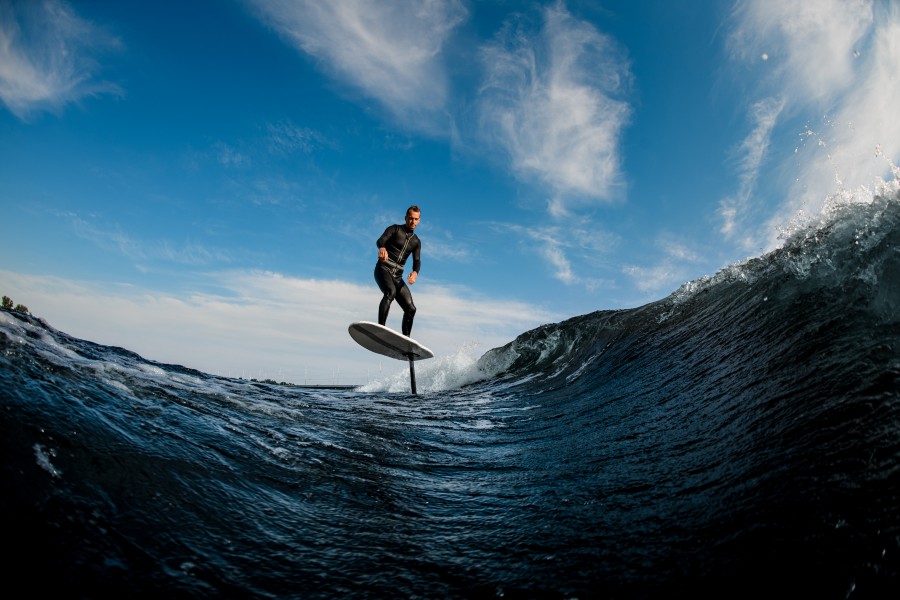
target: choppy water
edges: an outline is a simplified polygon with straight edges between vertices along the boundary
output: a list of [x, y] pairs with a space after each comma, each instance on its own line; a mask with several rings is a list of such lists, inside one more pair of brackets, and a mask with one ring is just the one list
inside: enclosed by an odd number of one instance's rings
[[[795, 232], [781, 249], [685, 285], [663, 300], [630, 310], [596, 312], [526, 332], [506, 347], [492, 350], [457, 374], [449, 363], [419, 382], [419, 396], [394, 391], [390, 382], [352, 391], [300, 389], [224, 378], [146, 360], [129, 351], [73, 338], [32, 317], [9, 311], [0, 312], [0, 411], [6, 584], [27, 596], [164, 598], [661, 598], [681, 594], [695, 597], [900, 598], [900, 199], [895, 190], [866, 203], [835, 204], [822, 222]], [[446, 379], [471, 382], [446, 390]]]

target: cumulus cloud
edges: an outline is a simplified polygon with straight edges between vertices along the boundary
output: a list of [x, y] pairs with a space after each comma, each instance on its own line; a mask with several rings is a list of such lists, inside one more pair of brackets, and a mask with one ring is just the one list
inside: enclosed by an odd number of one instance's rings
[[336, 0], [328, 2], [313, 0], [248, 0], [258, 8], [264, 20], [301, 51], [317, 59], [328, 71], [346, 84], [377, 100], [404, 123], [421, 128], [430, 128], [435, 114], [444, 112], [448, 86], [442, 50], [451, 33], [468, 15], [459, 0], [433, 0], [414, 2], [391, 0], [372, 2], [365, 0]]
[[87, 97], [105, 94], [121, 94], [121, 89], [116, 85], [98, 78], [101, 68], [96, 56], [100, 51], [121, 46], [119, 41], [91, 23], [81, 18], [65, 3], [55, 0], [40, 2], [16, 2], [1, 0], [0, 5], [0, 99], [13, 114], [24, 121], [40, 111], [58, 111], [67, 105]]
[[481, 55], [485, 77], [478, 103], [480, 130], [491, 147], [496, 147], [509, 157], [511, 168], [522, 179], [542, 183], [555, 195], [548, 205], [551, 215], [562, 216], [578, 203], [608, 200], [615, 197], [617, 188], [622, 184], [620, 137], [631, 116], [631, 107], [621, 98], [627, 93], [631, 78], [628, 63], [614, 41], [589, 24], [574, 18], [560, 3], [544, 9], [542, 29], [532, 33], [523, 22], [510, 22], [493, 42], [484, 46]]

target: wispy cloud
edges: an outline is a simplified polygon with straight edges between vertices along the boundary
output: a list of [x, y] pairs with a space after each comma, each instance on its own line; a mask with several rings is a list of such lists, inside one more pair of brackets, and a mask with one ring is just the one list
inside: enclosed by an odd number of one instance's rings
[[619, 241], [616, 235], [591, 227], [585, 227], [590, 223], [582, 222], [576, 225], [571, 224], [565, 227], [555, 225], [531, 227], [508, 223], [491, 223], [487, 225], [501, 234], [512, 234], [524, 241], [525, 252], [537, 255], [547, 267], [554, 278], [567, 285], [579, 285], [589, 289], [594, 289], [603, 283], [596, 275], [595, 269], [590, 268], [586, 265], [595, 263], [613, 249]]
[[[744, 229], [739, 226], [739, 222], [745, 217], [749, 207], [749, 202], [771, 141], [772, 132], [784, 105], [784, 100], [769, 98], [756, 103], [752, 108], [753, 120], [753, 128], [737, 149], [737, 157], [739, 186], [734, 195], [720, 202], [719, 214], [722, 224], [720, 231], [727, 238], [731, 238]], [[752, 248], [752, 239], [745, 239], [743, 246]]]
[[93, 219], [73, 213], [66, 213], [58, 216], [68, 221], [76, 235], [107, 251], [115, 253], [135, 261], [162, 261], [175, 264], [197, 266], [228, 263], [232, 262], [233, 257], [229, 249], [215, 248], [189, 241], [177, 243], [170, 240], [155, 240], [151, 242], [137, 240], [125, 232], [117, 225], [99, 224]]
[[445, 43], [453, 31], [467, 16], [467, 12], [459, 0], [426, 0], [415, 2], [388, 0], [373, 2], [366, 0], [338, 0], [327, 2], [312, 0], [248, 0], [260, 10], [264, 20], [300, 50], [317, 59], [332, 74], [344, 83], [377, 100], [404, 124], [419, 128], [432, 128], [435, 114], [444, 112], [448, 85], [442, 51]]
[[248, 166], [252, 163], [250, 157], [233, 146], [222, 142], [217, 142], [213, 144], [212, 150], [215, 156], [216, 162], [223, 167], [240, 169]]
[[529, 227], [506, 223], [495, 223], [490, 225], [496, 230], [506, 233], [513, 233], [526, 241], [526, 246], [543, 260], [551, 270], [553, 277], [566, 284], [571, 284], [575, 282], [576, 278], [570, 261], [567, 257], [567, 247], [570, 243], [568, 236], [564, 236], [560, 228], [552, 226], [544, 227]]
[[266, 129], [267, 146], [270, 152], [277, 155], [289, 155], [297, 152], [308, 154], [320, 147], [332, 147], [336, 145], [319, 132], [311, 128], [298, 126], [288, 121], [283, 121], [269, 124]]
[[[553, 216], [564, 216], [577, 206], [622, 197], [624, 189], [619, 141], [633, 111], [626, 100], [632, 81], [629, 64], [622, 48], [590, 24], [575, 18], [560, 3], [541, 9], [541, 25], [535, 32], [528, 29], [523, 19], [509, 21], [495, 39], [481, 48], [482, 84], [474, 102], [477, 126], [471, 130], [462, 125], [464, 108], [452, 106], [448, 98], [464, 93], [453, 88], [445, 63], [454, 32], [468, 16], [463, 4], [455, 0], [412, 2], [347, 0], [325, 3], [308, 0], [250, 0], [265, 21], [299, 50], [317, 59], [331, 76], [385, 106], [402, 124], [422, 131], [449, 133], [444, 124], [449, 118], [459, 127], [451, 132], [462, 146], [489, 152], [499, 150], [518, 178], [541, 186], [551, 194], [547, 207]], [[276, 138], [301, 146], [311, 139], [301, 130], [298, 137], [282, 130]]]
[[0, 4], [0, 99], [13, 114], [25, 121], [40, 111], [58, 111], [67, 105], [87, 97], [105, 94], [121, 94], [122, 90], [113, 83], [100, 79], [101, 66], [95, 57], [100, 51], [121, 46], [119, 40], [79, 16], [64, 2], [53, 0], [38, 2], [18, 2], [2, 0]]
[[681, 273], [685, 272], [685, 269], [672, 261], [666, 261], [657, 265], [646, 267], [632, 265], [623, 267], [623, 273], [631, 278], [639, 291], [644, 292], [654, 292], [672, 288], [673, 284], [685, 281]]
[[576, 280], [571, 264], [558, 240], [549, 236], [543, 237], [538, 239], [539, 243], [537, 248], [538, 252], [548, 264], [552, 266], [555, 278], [565, 283], [570, 284]]
[[430, 259], [443, 260], [466, 263], [471, 261], [473, 257], [471, 249], [465, 245], [457, 243], [443, 232], [429, 232], [426, 250]]
[[656, 245], [661, 251], [661, 257], [657, 264], [648, 266], [628, 265], [623, 268], [623, 273], [632, 279], [634, 284], [640, 291], [654, 293], [673, 289], [688, 280], [696, 265], [704, 262], [704, 257], [687, 243], [669, 235], [663, 235], [657, 240]]
[[[734, 59], [759, 74], [754, 93], [763, 99], [753, 103], [748, 112], [757, 122], [754, 135], [798, 122], [804, 123], [793, 136], [803, 134], [817, 142], [798, 149], [792, 164], [792, 184], [785, 191], [781, 207], [755, 231], [748, 222], [742, 232], [736, 219], [751, 194], [750, 178], [754, 144], [749, 137], [745, 148], [747, 160], [741, 167], [740, 190], [722, 205], [723, 233], [743, 241], [744, 245], [776, 246], [778, 232], [799, 213], [817, 214], [830, 194], [872, 185], [889, 171], [890, 160], [900, 159], [900, 124], [894, 107], [900, 105], [900, 84], [896, 75], [900, 66], [900, 4], [889, 2], [826, 0], [811, 3], [799, 0], [749, 0], [737, 3], [729, 47]], [[767, 113], [776, 120], [760, 119], [759, 106], [778, 108]], [[885, 157], [875, 157], [878, 147]]]
[[579, 203], [614, 199], [622, 183], [620, 137], [631, 116], [631, 108], [623, 99], [629, 91], [631, 77], [628, 62], [613, 40], [589, 24], [575, 19], [560, 3], [543, 10], [543, 27], [537, 32], [529, 31], [524, 22], [510, 22], [497, 38], [482, 49], [481, 58], [485, 76], [479, 99], [480, 129], [491, 147], [499, 147], [509, 158], [513, 170], [521, 179], [539, 182], [555, 194], [548, 207], [552, 215], [562, 216]]
[[730, 39], [730, 47], [734, 58], [753, 63], [764, 58], [770, 73], [766, 81], [780, 94], [785, 94], [799, 102], [828, 101], [838, 92], [847, 88], [856, 77], [856, 60], [861, 42], [873, 24], [873, 5], [872, 1], [820, 0], [810, 2], [803, 0], [746, 0], [735, 4], [735, 26]]

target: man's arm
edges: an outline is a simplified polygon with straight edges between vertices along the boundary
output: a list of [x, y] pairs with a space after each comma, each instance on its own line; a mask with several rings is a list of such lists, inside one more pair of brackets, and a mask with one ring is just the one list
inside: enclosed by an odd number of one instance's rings
[[413, 269], [409, 276], [407, 280], [410, 285], [416, 281], [420, 267], [420, 258], [421, 242], [420, 238], [416, 237], [416, 243], [414, 247], [412, 252], [413, 264]]
[[378, 257], [379, 261], [383, 261], [387, 260], [388, 256], [388, 252], [385, 246], [388, 240], [392, 234], [394, 229], [393, 225], [386, 228], [381, 237], [376, 240], [376, 245], [378, 248]]

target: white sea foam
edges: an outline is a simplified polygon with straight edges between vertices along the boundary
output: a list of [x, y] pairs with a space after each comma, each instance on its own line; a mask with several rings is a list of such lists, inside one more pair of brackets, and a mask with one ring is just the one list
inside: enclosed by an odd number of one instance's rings
[[[417, 392], [437, 392], [460, 387], [487, 378], [487, 374], [480, 370], [477, 364], [478, 356], [478, 343], [470, 343], [458, 349], [455, 353], [437, 357], [433, 360], [417, 361], [415, 365]], [[409, 392], [411, 383], [408, 364], [397, 361], [398, 369], [394, 373], [359, 387], [357, 391], [368, 392]]]

